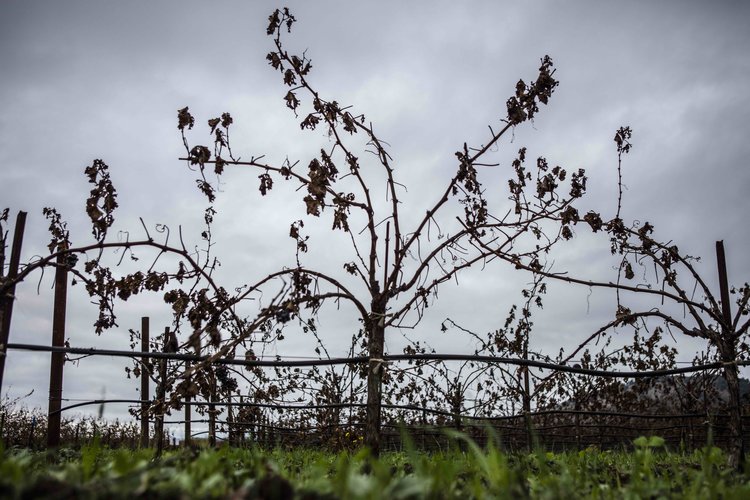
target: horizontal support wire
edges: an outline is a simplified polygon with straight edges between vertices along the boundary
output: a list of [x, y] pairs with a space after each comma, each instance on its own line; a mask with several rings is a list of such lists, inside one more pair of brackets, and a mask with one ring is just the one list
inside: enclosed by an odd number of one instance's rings
[[[218, 401], [219, 402], [181, 401], [180, 405], [193, 406], [220, 407], [253, 407], [286, 410], [305, 410], [328, 409], [357, 408], [365, 408], [367, 403], [343, 403], [300, 405], [289, 405], [277, 403], [269, 403]], [[675, 419], [706, 418], [705, 414], [700, 413], [684, 414], [643, 414], [619, 412], [576, 410], [564, 410], [546, 410], [531, 412], [527, 415], [533, 417], [563, 415], [573, 415], [628, 418], [649, 419]], [[154, 404], [157, 400], [119, 399], [101, 399], [78, 403], [61, 408], [60, 412], [84, 406], [112, 403], [127, 403], [134, 404], [149, 403]], [[404, 405], [382, 404], [383, 409], [413, 411], [445, 416], [454, 417], [455, 413], [449, 411], [431, 408], [424, 408], [412, 405]], [[460, 415], [460, 419], [484, 421], [500, 421], [526, 418], [525, 414], [497, 416], [480, 416]], [[728, 418], [728, 415], [720, 414], [714, 414], [711, 418]], [[742, 415], [742, 419], [750, 419], [750, 415]]]
[[[223, 420], [215, 420], [216, 424], [229, 426], [265, 428], [275, 430], [294, 432], [303, 432], [335, 428], [363, 427], [364, 424], [356, 422], [344, 422], [329, 424], [308, 426], [290, 427], [272, 424], [266, 424], [259, 421]], [[645, 424], [641, 426], [627, 426], [608, 423], [586, 424], [565, 423], [535, 427], [534, 431], [543, 431], [572, 428], [591, 429], [599, 429], [604, 428], [636, 431], [646, 429], [654, 431], [661, 430], [686, 429], [691, 427], [684, 425], [676, 425], [655, 427]], [[411, 430], [433, 430], [438, 431], [444, 428], [453, 428], [453, 425], [415, 424], [394, 424], [384, 423], [382, 427]], [[491, 426], [496, 430], [504, 430], [517, 432], [522, 435], [526, 433], [525, 429], [514, 426]], [[164, 424], [184, 424], [186, 420], [165, 420]], [[190, 423], [210, 423], [209, 419], [191, 419]], [[729, 425], [718, 425], [714, 423], [712, 427], [716, 429], [727, 429]], [[476, 426], [468, 425], [468, 427], [481, 430], [484, 426]]]
[[[161, 359], [200, 362], [208, 361], [213, 364], [252, 367], [305, 367], [362, 364], [372, 362], [370, 358], [365, 356], [342, 358], [295, 360], [256, 360], [216, 358], [186, 354], [115, 350], [91, 348], [59, 347], [30, 344], [8, 343], [8, 349], [42, 352], [56, 352], [87, 356], [105, 356], [147, 359]], [[748, 366], [750, 361], [718, 362], [681, 368], [646, 371], [612, 371], [589, 369], [525, 359], [457, 354], [416, 354], [412, 355], [386, 355], [376, 361], [381, 362], [408, 361], [469, 361], [530, 367], [583, 375], [617, 378], [649, 378], [719, 369], [727, 365]], [[705, 414], [641, 414], [620, 412], [553, 409], [506, 416], [480, 416], [458, 415], [463, 421], [502, 422], [531, 417], [572, 415], [645, 419], [675, 419], [706, 418]], [[225, 406], [266, 408], [276, 410], [304, 410], [367, 408], [366, 403], [344, 403], [293, 405], [280, 403], [236, 402], [232, 401], [217, 402], [181, 401], [180, 405], [211, 407]], [[403, 405], [381, 404], [383, 409], [426, 413], [453, 418], [457, 416], [454, 412], [432, 408], [425, 408], [413, 405]], [[155, 403], [157, 400], [113, 399], [100, 399], [81, 402], [61, 408], [56, 413], [85, 406], [112, 403], [126, 403], [130, 404]], [[726, 418], [727, 415], [715, 414], [713, 418]], [[549, 426], [549, 430], [570, 426]], [[280, 430], [285, 428], [271, 426], [262, 426]], [[742, 415], [743, 420], [749, 419], [750, 415]], [[396, 427], [384, 423], [384, 427]], [[249, 424], [234, 422], [243, 426]], [[618, 426], [625, 431], [625, 426]]]
[[[611, 371], [596, 369], [590, 369], [526, 359], [458, 354], [417, 354], [403, 355], [386, 355], [378, 359], [386, 362], [401, 361], [469, 361], [530, 367], [577, 374], [615, 378], [648, 378], [698, 372], [722, 368], [727, 365], [750, 366], [750, 361], [717, 362], [680, 368], [646, 371]], [[44, 352], [57, 352], [80, 355], [162, 359], [201, 362], [210, 360], [212, 364], [252, 367], [305, 367], [362, 364], [370, 362], [371, 358], [365, 356], [311, 360], [252, 360], [221, 358], [212, 359], [207, 355], [202, 356], [186, 354], [99, 349], [94, 348], [59, 347], [30, 344], [7, 343], [8, 349]]]

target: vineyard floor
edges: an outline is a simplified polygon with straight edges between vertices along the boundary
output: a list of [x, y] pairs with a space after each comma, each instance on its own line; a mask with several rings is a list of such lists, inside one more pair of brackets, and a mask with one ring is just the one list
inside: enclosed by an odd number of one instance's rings
[[154, 459], [152, 450], [107, 449], [95, 443], [78, 451], [63, 449], [52, 454], [18, 449], [0, 450], [0, 498], [188, 498], [341, 499], [542, 498], [707, 498], [750, 498], [750, 476], [731, 470], [727, 465], [726, 457], [718, 448], [708, 447], [688, 453], [666, 450], [660, 437], [638, 438], [629, 450], [613, 451], [586, 450], [562, 453], [503, 453], [492, 447], [482, 449], [458, 435], [456, 449], [428, 454], [413, 450], [385, 454], [375, 461], [366, 450], [334, 453], [308, 449], [272, 450], [229, 448], [169, 451], [159, 459]]

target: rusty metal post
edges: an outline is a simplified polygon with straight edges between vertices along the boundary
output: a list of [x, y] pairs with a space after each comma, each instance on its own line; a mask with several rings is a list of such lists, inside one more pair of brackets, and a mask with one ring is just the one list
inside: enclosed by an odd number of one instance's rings
[[[147, 358], [143, 357], [141, 360], [141, 387], [140, 391], [141, 407], [141, 423], [140, 448], [146, 448], [149, 444], [149, 415], [150, 404], [148, 401], [150, 397], [149, 381], [150, 371]], [[149, 317], [141, 317], [141, 352], [148, 352], [150, 347], [149, 330]]]
[[[19, 211], [16, 220], [14, 231], [14, 238], [12, 243], [9, 269], [7, 277], [11, 284], [7, 292], [0, 296], [0, 391], [2, 388], [6, 354], [9, 337], [15, 290], [15, 283], [11, 283], [17, 277], [27, 212]], [[2, 276], [3, 264], [5, 263], [0, 263], [0, 276]]]
[[[48, 413], [47, 448], [53, 448], [59, 446], [60, 442], [61, 411], [61, 402], [63, 386], [63, 376], [64, 352], [53, 352], [51, 358]], [[55, 276], [53, 323], [52, 330], [52, 347], [63, 347], [65, 340], [65, 328], [67, 293], [67, 278], [68, 272], [65, 254], [59, 254], [57, 260], [57, 266]]]

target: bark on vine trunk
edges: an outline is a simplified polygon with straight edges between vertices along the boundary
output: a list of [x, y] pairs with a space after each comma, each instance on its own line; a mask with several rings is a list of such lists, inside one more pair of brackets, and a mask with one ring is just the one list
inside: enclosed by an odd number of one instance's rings
[[381, 397], [382, 379], [385, 366], [382, 360], [384, 353], [384, 334], [383, 317], [384, 307], [373, 308], [372, 318], [368, 326], [369, 334], [369, 357], [367, 381], [367, 398], [365, 440], [373, 455], [378, 456], [380, 452], [381, 442]]

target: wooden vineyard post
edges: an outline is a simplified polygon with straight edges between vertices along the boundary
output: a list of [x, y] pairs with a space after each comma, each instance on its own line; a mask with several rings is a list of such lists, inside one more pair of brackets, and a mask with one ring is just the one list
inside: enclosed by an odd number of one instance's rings
[[745, 456], [744, 436], [742, 430], [742, 410], [740, 396], [740, 387], [737, 363], [737, 346], [738, 340], [732, 320], [730, 305], [730, 297], [724, 248], [723, 241], [716, 241], [716, 250], [720, 289], [722, 325], [721, 338], [718, 347], [724, 367], [724, 376], [729, 394], [729, 404], [730, 462], [732, 466], [740, 470], [744, 468]]
[[216, 379], [215, 375], [212, 375], [212, 379], [210, 397], [210, 403], [208, 412], [209, 414], [209, 446], [213, 448], [216, 446], [216, 407], [215, 403], [217, 402], [216, 391]]
[[267, 420], [268, 426], [268, 432], [269, 446], [272, 447], [276, 445], [278, 441], [278, 434], [274, 424], [271, 420], [269, 415]]
[[462, 385], [460, 381], [456, 381], [456, 387], [455, 391], [452, 411], [453, 415], [453, 424], [456, 431], [461, 431], [462, 427], [461, 417], [462, 397]]
[[[188, 394], [185, 398], [184, 421], [184, 431], [185, 435], [184, 440], [184, 446], [189, 447], [191, 443], [191, 437], [192, 433], [191, 428], [191, 398]], [[185, 360], [185, 372], [188, 373], [190, 368], [190, 362]], [[188, 378], [188, 385], [190, 382], [190, 378]]]
[[[529, 452], [533, 452], [533, 437], [531, 417], [531, 397], [530, 390], [529, 369], [529, 365], [523, 365], [523, 381], [524, 385], [523, 392], [523, 409], [526, 434], [527, 447]], [[528, 332], [524, 344], [523, 359], [528, 361]]]
[[268, 416], [264, 412], [261, 419], [262, 433], [262, 442], [265, 447], [269, 447], [270, 443], [270, 431], [269, 427], [270, 421]]
[[580, 411], [579, 409], [578, 400], [576, 400], [574, 408], [575, 414], [574, 413], [575, 431], [576, 447], [578, 451], [582, 450], [581, 435]]
[[[63, 379], [64, 353], [60, 352], [51, 352], [51, 359], [48, 412], [47, 447], [52, 448], [59, 446], [60, 442], [61, 410]], [[67, 293], [67, 268], [66, 255], [61, 253], [57, 258], [57, 264], [55, 276], [54, 303], [52, 333], [52, 347], [63, 347], [65, 340], [65, 328]]]
[[[231, 447], [236, 445], [235, 438], [235, 432], [236, 426], [234, 421], [234, 417], [231, 404], [227, 405], [227, 416], [226, 420], [227, 436], [227, 441]], [[228, 402], [231, 403], [231, 401], [228, 397]]]
[[[452, 408], [451, 409], [454, 429], [460, 432], [462, 428], [461, 412], [462, 406], [462, 383], [456, 378], [456, 383], [451, 404]], [[466, 452], [467, 448], [466, 444], [463, 440], [459, 440], [457, 444], [460, 451]]]
[[[146, 448], [149, 444], [149, 428], [150, 392], [149, 383], [150, 371], [147, 357], [141, 357], [141, 387], [140, 391], [141, 407], [140, 440], [139, 444], [141, 448]], [[141, 352], [148, 352], [150, 347], [149, 334], [149, 317], [141, 317]]]
[[[249, 429], [246, 422], [246, 418], [247, 412], [243, 411], [240, 415], [245, 415], [245, 419], [240, 420], [241, 424], [240, 430], [241, 428], [240, 440], [242, 447], [245, 447], [246, 441], [246, 435]], [[240, 411], [245, 408], [244, 401], [244, 397], [240, 394]]]
[[689, 428], [688, 430], [689, 432], [688, 437], [689, 435], [688, 447], [690, 450], [694, 449], [695, 445], [695, 439], [694, 422], [694, 418], [689, 418], [688, 421]]
[[35, 416], [32, 419], [31, 425], [28, 433], [27, 444], [27, 448], [29, 449], [33, 449], [35, 448], [34, 443], [34, 436], [37, 423], [37, 420]]
[[[15, 284], [12, 284], [7, 291], [0, 298], [0, 390], [2, 387], [6, 355], [7, 355], [7, 345], [9, 338], [12, 314], [15, 292]], [[12, 243], [9, 270], [7, 277], [11, 281], [17, 277], [26, 219], [26, 212], [20, 211], [17, 216], [14, 231], [14, 238]], [[0, 277], [3, 277], [4, 262], [0, 262]], [[4, 248], [0, 248], [0, 256], [4, 259]]]
[[[164, 415], [166, 407], [165, 397], [166, 399], [167, 373], [167, 359], [161, 359], [159, 362], [159, 382], [157, 386], [157, 397], [155, 430], [156, 448], [156, 456], [160, 457], [163, 451], [164, 443]], [[167, 345], [169, 336], [169, 327], [166, 327], [163, 338], [162, 352], [168, 351]]]
[[266, 446], [267, 442], [267, 436], [266, 419], [266, 415], [264, 411], [260, 417], [256, 426], [257, 431], [256, 438], [256, 442], [262, 445], [262, 446]]

